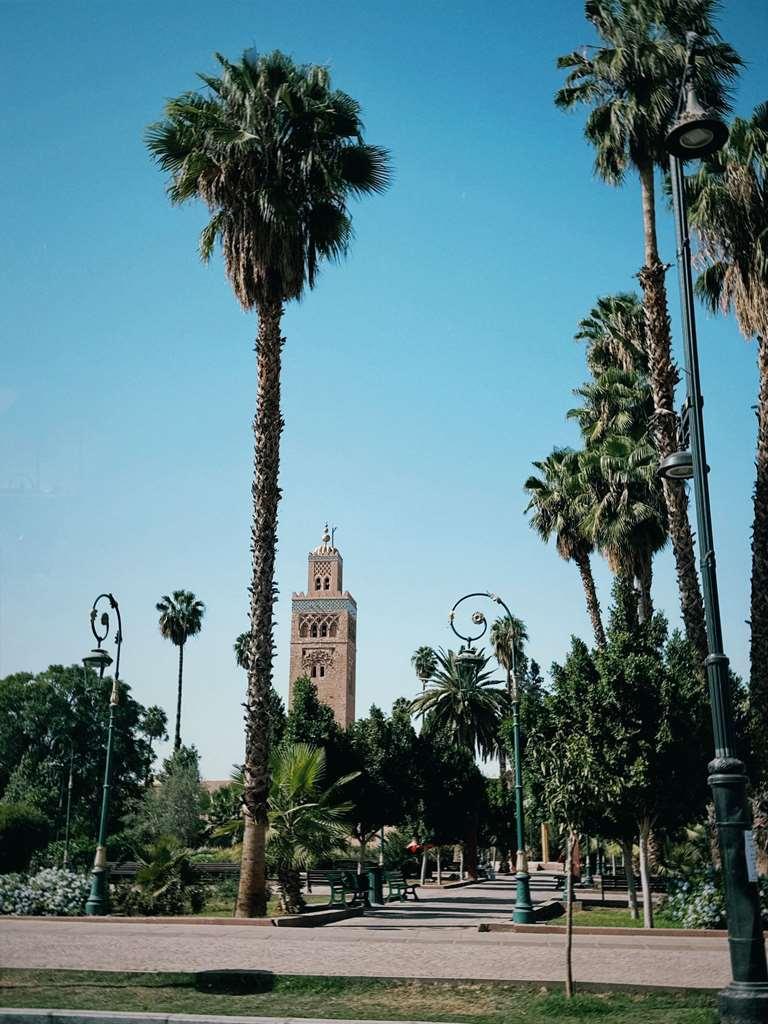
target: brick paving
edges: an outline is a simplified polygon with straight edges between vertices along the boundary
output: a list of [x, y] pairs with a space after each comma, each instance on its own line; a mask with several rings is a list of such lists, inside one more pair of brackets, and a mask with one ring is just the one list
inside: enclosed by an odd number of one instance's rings
[[[564, 937], [560, 934], [479, 933], [479, 923], [510, 919], [514, 900], [514, 884], [506, 880], [453, 890], [426, 893], [419, 902], [402, 903], [320, 929], [282, 929], [257, 927], [51, 920], [0, 919], [0, 966], [113, 970], [196, 970], [218, 968], [260, 969], [285, 974], [548, 981], [562, 980]], [[729, 981], [727, 942], [723, 937], [690, 938], [640, 933], [629, 935], [577, 935], [574, 940], [574, 972], [577, 980], [602, 983], [719, 988]]]

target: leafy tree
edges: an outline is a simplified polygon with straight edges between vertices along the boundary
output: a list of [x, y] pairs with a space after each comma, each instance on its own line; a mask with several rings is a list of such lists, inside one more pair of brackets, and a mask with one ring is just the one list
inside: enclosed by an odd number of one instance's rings
[[582, 530], [580, 506], [584, 499], [584, 489], [578, 466], [570, 449], [556, 448], [543, 460], [532, 463], [541, 475], [528, 477], [524, 486], [529, 495], [529, 503], [525, 511], [531, 513], [530, 525], [545, 543], [553, 536], [558, 554], [566, 561], [573, 561], [578, 567], [584, 590], [587, 609], [598, 646], [604, 645], [605, 637], [598, 598], [589, 558], [595, 547]]
[[425, 715], [424, 731], [438, 733], [451, 738], [452, 743], [471, 752], [477, 751], [484, 760], [496, 753], [498, 746], [498, 731], [500, 721], [507, 709], [506, 693], [492, 677], [492, 670], [486, 669], [490, 659], [480, 654], [482, 661], [478, 667], [466, 663], [453, 651], [440, 649], [437, 653], [437, 667], [424, 694], [413, 700], [410, 705], [411, 715]]
[[[664, 139], [675, 112], [687, 54], [686, 32], [695, 31], [699, 37], [694, 72], [698, 92], [707, 108], [722, 114], [728, 110], [728, 86], [743, 64], [733, 49], [721, 40], [713, 24], [717, 0], [585, 0], [585, 16], [601, 38], [598, 47], [576, 50], [558, 59], [558, 66], [568, 72], [564, 85], [555, 96], [555, 104], [566, 111], [582, 103], [591, 107], [584, 134], [595, 150], [595, 172], [609, 184], [621, 185], [628, 170], [636, 170], [641, 185], [644, 237], [644, 264], [639, 276], [643, 290], [647, 329], [649, 376], [654, 399], [656, 444], [662, 458], [678, 449], [678, 423], [673, 400], [678, 375], [672, 358], [670, 325], [665, 284], [665, 268], [657, 248], [654, 170], [668, 166]], [[707, 652], [703, 607], [693, 551], [693, 539], [687, 512], [687, 494], [682, 482], [663, 481], [686, 633], [704, 661]]]
[[420, 793], [420, 767], [416, 734], [411, 723], [409, 703], [404, 700], [397, 700], [389, 717], [373, 705], [367, 717], [357, 720], [348, 727], [347, 734], [351, 753], [350, 770], [358, 769], [359, 774], [347, 791], [354, 808], [352, 815], [353, 833], [360, 844], [360, 860], [364, 861], [366, 847], [373, 837], [385, 827], [399, 825], [415, 813]]
[[344, 845], [349, 832], [349, 821], [353, 804], [342, 799], [341, 790], [346, 790], [356, 773], [337, 779], [328, 788], [322, 789], [326, 773], [325, 753], [323, 749], [300, 743], [284, 743], [274, 751], [271, 769], [271, 786], [269, 800], [269, 829], [267, 843], [267, 856], [276, 871], [281, 907], [285, 913], [297, 914], [306, 906], [301, 891], [299, 871], [311, 867]]
[[199, 754], [195, 747], [182, 746], [164, 761], [163, 768], [157, 779], [157, 784], [145, 793], [139, 810], [130, 822], [129, 831], [142, 846], [155, 843], [164, 838], [170, 838], [183, 847], [193, 847], [198, 844], [204, 828], [203, 814], [209, 800], [202, 789], [199, 767]]
[[645, 318], [642, 304], [635, 293], [620, 293], [599, 298], [587, 317], [581, 320], [575, 339], [587, 343], [587, 366], [596, 379], [604, 370], [617, 369], [622, 371], [647, 373], [648, 368]]
[[[79, 665], [68, 666], [54, 665], [39, 674], [18, 673], [0, 680], [0, 789], [4, 801], [31, 803], [52, 822], [54, 835], [63, 825], [63, 804], [60, 798], [69, 772], [69, 740], [73, 744], [72, 842], [82, 836], [93, 842], [97, 830], [101, 805], [105, 750], [112, 678], [99, 679], [96, 673]], [[148, 711], [131, 696], [130, 686], [120, 681], [120, 702], [116, 709], [113, 742], [112, 786], [107, 834], [114, 836], [121, 818], [142, 793], [152, 762], [151, 735], [153, 728], [147, 719]]]
[[175, 204], [199, 198], [212, 215], [200, 238], [200, 255], [207, 261], [220, 241], [229, 280], [242, 308], [257, 311], [259, 326], [256, 346], [258, 387], [254, 429], [253, 521], [251, 530], [250, 649], [246, 711], [245, 803], [246, 825], [237, 915], [260, 916], [265, 910], [265, 841], [269, 784], [269, 746], [265, 706], [272, 677], [274, 572], [277, 524], [279, 452], [283, 422], [280, 405], [281, 322], [286, 301], [299, 300], [307, 287], [314, 288], [321, 262], [345, 256], [353, 233], [348, 204], [351, 198], [385, 190], [389, 180], [387, 151], [364, 142], [359, 104], [348, 95], [332, 88], [328, 68], [297, 64], [279, 51], [263, 56], [249, 50], [237, 64], [217, 54], [221, 76], [200, 75], [209, 92], [184, 94], [166, 103], [165, 119], [149, 128], [147, 140], [151, 153], [169, 176], [169, 196]]
[[757, 105], [750, 119], [734, 118], [726, 147], [702, 162], [699, 171], [687, 180], [690, 221], [698, 240], [698, 259], [703, 268], [695, 286], [698, 294], [714, 311], [733, 312], [744, 339], [756, 338], [759, 385], [757, 407], [758, 425], [754, 498], [750, 619], [750, 681], [751, 711], [750, 730], [764, 787], [768, 781], [768, 761], [765, 738], [768, 727], [768, 103]]
[[174, 742], [174, 749], [178, 750], [181, 745], [180, 723], [181, 719], [183, 667], [184, 647], [188, 639], [201, 631], [205, 606], [192, 592], [183, 590], [174, 590], [172, 596], [164, 595], [156, 605], [156, 610], [160, 612], [159, 625], [161, 635], [177, 646], [179, 651], [176, 718]]
[[34, 807], [25, 804], [0, 802], [0, 874], [25, 871], [29, 866], [30, 859], [35, 852], [45, 846], [50, 834], [48, 819]]
[[[157, 740], [165, 741], [168, 739], [167, 728], [167, 715], [165, 711], [156, 704], [147, 708], [142, 717], [142, 731], [147, 738], [149, 744], [152, 761], [154, 760], [154, 754], [152, 750], [152, 743]], [[149, 782], [150, 775], [148, 770], [147, 778], [147, 782]]]

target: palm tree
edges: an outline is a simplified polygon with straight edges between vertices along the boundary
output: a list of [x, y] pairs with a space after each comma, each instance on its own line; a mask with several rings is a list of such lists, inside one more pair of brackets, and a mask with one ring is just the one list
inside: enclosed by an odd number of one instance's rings
[[[602, 41], [598, 47], [578, 50], [559, 58], [558, 66], [569, 71], [563, 88], [556, 93], [555, 104], [565, 110], [582, 103], [591, 105], [584, 135], [596, 150], [595, 170], [608, 183], [619, 186], [630, 168], [638, 172], [641, 188], [644, 235], [644, 265], [638, 275], [643, 289], [647, 331], [649, 375], [655, 405], [654, 426], [659, 457], [665, 457], [678, 449], [678, 419], [673, 402], [678, 373], [672, 358], [664, 267], [657, 246], [654, 168], [666, 168], [668, 160], [663, 141], [676, 109], [687, 51], [686, 33], [693, 30], [698, 36], [695, 76], [698, 94], [708, 108], [722, 115], [729, 109], [728, 86], [743, 64], [734, 50], [721, 40], [711, 21], [718, 7], [717, 0], [585, 0], [585, 14]], [[688, 518], [688, 502], [684, 484], [665, 480], [663, 485], [686, 632], [703, 661], [707, 653], [702, 596], [695, 567], [692, 532]]]
[[326, 789], [322, 789], [326, 767], [325, 749], [302, 743], [286, 743], [275, 749], [271, 763], [272, 780], [269, 797], [269, 828], [267, 840], [267, 855], [276, 872], [281, 907], [285, 913], [299, 913], [305, 905], [301, 891], [300, 872], [331, 856], [337, 848], [344, 846], [350, 830], [349, 816], [353, 808], [351, 802], [338, 802], [338, 791], [361, 773], [356, 772], [343, 777]]
[[426, 689], [426, 684], [432, 677], [437, 666], [437, 660], [434, 648], [424, 645], [417, 648], [411, 658], [411, 663], [419, 680], [422, 684], [422, 690]]
[[573, 391], [583, 400], [583, 405], [569, 411], [568, 417], [579, 422], [586, 448], [578, 457], [582, 481], [581, 528], [606, 558], [613, 572], [635, 581], [638, 592], [640, 620], [645, 622], [653, 613], [651, 594], [653, 556], [666, 544], [668, 538], [666, 512], [657, 474], [658, 458], [650, 427], [654, 405], [647, 380], [640, 372], [606, 369], [594, 380]]
[[587, 362], [590, 372], [597, 378], [604, 370], [617, 368], [624, 371], [638, 370], [647, 373], [647, 344], [644, 311], [640, 301], [635, 293], [620, 293], [599, 298], [588, 316], [581, 320], [575, 338], [587, 343]]
[[732, 123], [727, 147], [710, 157], [687, 182], [690, 197], [689, 214], [698, 242], [697, 258], [703, 269], [696, 283], [697, 292], [714, 311], [734, 312], [744, 339], [756, 338], [759, 385], [757, 412], [758, 424], [752, 543], [750, 685], [753, 734], [756, 740], [755, 751], [763, 750], [765, 732], [768, 727], [768, 102], [758, 105], [749, 120], [737, 118]]
[[176, 721], [175, 726], [174, 749], [179, 750], [181, 743], [180, 724], [181, 720], [183, 665], [184, 646], [189, 638], [198, 634], [201, 630], [205, 606], [191, 591], [177, 590], [170, 596], [164, 595], [156, 605], [156, 610], [160, 612], [159, 625], [161, 635], [172, 642], [179, 650]]
[[595, 584], [591, 569], [590, 557], [595, 545], [582, 533], [580, 503], [582, 496], [582, 487], [579, 477], [580, 469], [576, 455], [571, 449], [555, 448], [544, 460], [532, 463], [539, 470], [540, 476], [530, 476], [523, 485], [531, 498], [525, 512], [531, 512], [530, 523], [545, 543], [554, 535], [557, 551], [565, 561], [574, 561], [579, 570], [585, 594], [587, 610], [591, 620], [597, 646], [603, 648], [606, 642]]
[[274, 574], [279, 489], [278, 476], [282, 417], [280, 405], [281, 325], [285, 302], [300, 299], [305, 290], [315, 286], [321, 262], [343, 258], [352, 239], [349, 199], [386, 189], [389, 179], [387, 152], [363, 141], [359, 104], [345, 93], [332, 89], [327, 67], [298, 65], [279, 51], [265, 56], [250, 51], [236, 64], [217, 54], [221, 76], [200, 75], [209, 91], [184, 94], [166, 103], [165, 119], [149, 127], [147, 139], [151, 153], [170, 178], [168, 193], [174, 204], [200, 198], [212, 215], [200, 238], [200, 255], [207, 261], [220, 241], [229, 280], [241, 307], [258, 312], [257, 393], [254, 432], [253, 520], [251, 529], [250, 642], [246, 712], [245, 789], [246, 825], [237, 909], [238, 916], [263, 915], [266, 906], [265, 851], [269, 781], [269, 744], [264, 711], [272, 674]]
[[497, 753], [499, 725], [507, 706], [506, 692], [491, 677], [492, 671], [486, 669], [490, 659], [481, 655], [482, 660], [478, 667], [468, 666], [451, 650], [439, 649], [436, 653], [437, 666], [424, 693], [411, 702], [411, 714], [425, 716], [425, 730], [448, 736], [457, 746], [478, 753], [484, 760]]

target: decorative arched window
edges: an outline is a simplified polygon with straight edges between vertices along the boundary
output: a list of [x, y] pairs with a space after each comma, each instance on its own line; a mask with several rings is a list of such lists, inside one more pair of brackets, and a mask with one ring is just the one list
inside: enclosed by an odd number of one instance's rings
[[322, 623], [320, 630], [320, 636], [323, 637], [327, 637], [328, 633], [328, 627], [326, 623]]
[[315, 580], [315, 590], [317, 591], [321, 590], [321, 579], [318, 575]]
[[306, 622], [303, 622], [300, 627], [300, 637], [305, 638], [308, 636], [308, 627]]
[[317, 666], [313, 665], [311, 669], [311, 677], [314, 678], [317, 676]]
[[315, 639], [318, 635], [318, 628], [316, 623], [314, 623], [311, 627], [310, 632], [310, 636]]
[[337, 635], [338, 629], [337, 624], [335, 621], [331, 623], [330, 630], [330, 636], [334, 639]]
[[325, 676], [325, 670], [323, 665], [319, 666], [319, 674], [321, 678]]
[[327, 575], [324, 579], [324, 589], [329, 591], [330, 587], [330, 579]]

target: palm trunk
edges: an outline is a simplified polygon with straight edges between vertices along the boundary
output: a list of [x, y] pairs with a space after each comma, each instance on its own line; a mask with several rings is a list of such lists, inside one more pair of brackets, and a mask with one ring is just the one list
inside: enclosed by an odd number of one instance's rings
[[651, 592], [653, 575], [652, 556], [644, 552], [637, 557], [635, 570], [637, 585], [638, 607], [638, 624], [649, 622], [653, 615], [653, 606]]
[[437, 853], [437, 885], [440, 886], [442, 885], [442, 848], [438, 846]]
[[244, 918], [262, 916], [266, 915], [266, 889], [264, 874], [266, 825], [255, 823], [247, 808], [244, 813], [244, 831], [241, 858], [239, 886], [235, 909], [235, 917]]
[[465, 856], [465, 871], [469, 880], [476, 881], [478, 877], [478, 846], [477, 821], [474, 821], [466, 835], [464, 844]]
[[257, 360], [257, 400], [253, 426], [254, 437], [253, 520], [251, 530], [252, 575], [250, 589], [250, 636], [248, 664], [248, 682], [245, 709], [245, 752], [243, 801], [254, 822], [254, 831], [261, 838], [253, 844], [253, 859], [248, 871], [241, 871], [238, 898], [238, 916], [262, 916], [266, 910], [266, 878], [264, 838], [267, 821], [267, 804], [269, 789], [269, 761], [268, 696], [272, 675], [273, 639], [274, 570], [278, 507], [280, 492], [278, 483], [280, 438], [283, 422], [280, 407], [281, 332], [282, 302], [274, 301], [259, 305], [259, 328], [256, 346]]
[[182, 642], [179, 646], [178, 676], [177, 687], [177, 702], [174, 746], [174, 750], [179, 750], [181, 744], [180, 723], [181, 719], [182, 699], [183, 660], [184, 645]]
[[646, 818], [640, 823], [639, 846], [640, 874], [643, 899], [643, 926], [648, 929], [653, 928], [653, 907], [651, 898], [649, 868], [649, 846], [650, 824]]
[[575, 835], [570, 827], [567, 832], [566, 843], [565, 873], [566, 895], [566, 952], [565, 965], [566, 969], [565, 986], [565, 994], [568, 999], [572, 998], [573, 992], [572, 957], [573, 931], [573, 891], [572, 858]]
[[768, 729], [768, 338], [757, 337], [759, 374], [758, 425], [752, 542], [752, 568], [750, 618], [751, 624], [750, 659], [750, 697], [752, 742], [753, 756], [759, 757], [758, 770], [764, 780], [768, 771], [765, 739]]
[[601, 617], [601, 613], [588, 553], [578, 552], [573, 556], [580, 573], [585, 594], [587, 608], [592, 624], [596, 642], [598, 648], [603, 649], [607, 643]]
[[277, 871], [280, 906], [285, 914], [299, 914], [307, 906], [301, 891], [300, 874], [298, 870], [280, 866]]
[[638, 917], [637, 895], [634, 874], [632, 844], [631, 840], [624, 838], [622, 841], [622, 848], [627, 886], [628, 894], [628, 908], [632, 919], [637, 921]]
[[[665, 284], [665, 268], [659, 259], [656, 233], [654, 172], [651, 165], [640, 170], [643, 212], [645, 264], [638, 275], [643, 290], [648, 349], [649, 377], [654, 404], [654, 434], [660, 460], [678, 449], [678, 416], [675, 410], [674, 394], [678, 376], [671, 354], [671, 333]], [[688, 498], [683, 482], [663, 480], [663, 489], [668, 515], [669, 532], [672, 544], [681, 603], [681, 609], [687, 637], [694, 647], [702, 663], [708, 654], [707, 648], [702, 594], [696, 570], [693, 537], [688, 516]]]
[[420, 884], [422, 887], [425, 885], [427, 866], [427, 851], [423, 849], [422, 854], [421, 868], [420, 875]]

